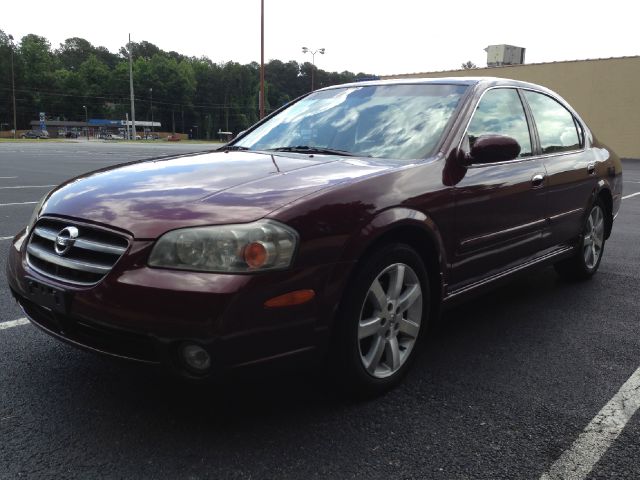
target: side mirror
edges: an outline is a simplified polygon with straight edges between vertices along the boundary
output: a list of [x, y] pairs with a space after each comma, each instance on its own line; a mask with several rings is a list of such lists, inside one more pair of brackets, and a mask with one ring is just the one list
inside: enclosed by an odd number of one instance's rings
[[508, 161], [517, 158], [520, 153], [521, 148], [517, 141], [512, 137], [501, 135], [483, 135], [474, 140], [467, 162], [471, 164], [479, 163], [477, 164]]

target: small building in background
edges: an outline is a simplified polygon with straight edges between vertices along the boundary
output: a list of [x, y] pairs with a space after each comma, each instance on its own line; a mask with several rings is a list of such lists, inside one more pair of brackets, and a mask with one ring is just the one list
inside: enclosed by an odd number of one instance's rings
[[501, 45], [491, 45], [484, 49], [487, 53], [487, 67], [495, 67], [511, 65], [521, 65], [525, 63], [525, 48], [503, 44]]
[[[84, 122], [61, 120], [45, 120], [46, 128], [52, 138], [60, 138], [72, 136], [76, 137], [107, 138], [114, 135], [126, 138], [128, 128], [130, 132], [132, 122], [125, 120], [93, 119], [89, 119], [88, 123]], [[158, 137], [160, 132], [161, 126], [161, 122], [140, 121], [136, 121], [136, 127], [137, 135], [143, 138]], [[42, 120], [34, 120], [30, 122], [31, 130], [42, 130]]]
[[[44, 123], [51, 138], [64, 137], [68, 134], [72, 134], [74, 136], [82, 136], [86, 131], [87, 127], [87, 123], [83, 121], [52, 120], [51, 120], [46, 120]], [[42, 120], [34, 120], [30, 122], [31, 129], [35, 131], [42, 130]]]

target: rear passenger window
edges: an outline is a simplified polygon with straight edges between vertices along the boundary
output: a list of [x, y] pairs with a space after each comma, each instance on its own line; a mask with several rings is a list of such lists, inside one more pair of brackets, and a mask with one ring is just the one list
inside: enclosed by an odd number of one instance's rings
[[470, 123], [467, 135], [471, 147], [477, 138], [483, 135], [505, 135], [513, 138], [519, 143], [521, 150], [519, 157], [532, 156], [532, 150], [529, 129], [521, 100], [516, 90], [509, 88], [500, 88], [487, 91], [482, 98]]
[[583, 143], [582, 136], [582, 130], [577, 121], [569, 111], [557, 101], [546, 95], [539, 93], [525, 90], [524, 93], [526, 99], [530, 106], [537, 128], [543, 155], [545, 154], [581, 149]]

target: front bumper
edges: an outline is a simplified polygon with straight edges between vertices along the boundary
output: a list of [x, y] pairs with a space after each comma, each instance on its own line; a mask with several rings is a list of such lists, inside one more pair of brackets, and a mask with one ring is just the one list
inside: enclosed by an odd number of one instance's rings
[[[165, 365], [187, 374], [178, 357], [178, 347], [185, 342], [195, 342], [207, 348], [213, 360], [212, 374], [233, 368], [301, 354], [317, 357], [323, 352], [341, 289], [335, 286], [336, 273], [350, 266], [341, 264], [325, 265], [280, 272], [272, 272], [256, 275], [231, 275], [154, 269], [145, 265], [153, 242], [135, 241], [106, 277], [95, 286], [82, 288], [57, 282], [31, 269], [24, 259], [25, 240], [19, 235], [13, 241], [7, 264], [7, 275], [11, 291], [31, 321], [51, 335], [76, 346], [113, 356], [151, 364]], [[63, 309], [53, 309], [38, 303], [29, 288], [33, 281], [65, 292], [69, 300]], [[313, 289], [317, 296], [307, 304], [290, 307], [269, 309], [264, 307], [264, 302], [273, 297], [298, 289]]]

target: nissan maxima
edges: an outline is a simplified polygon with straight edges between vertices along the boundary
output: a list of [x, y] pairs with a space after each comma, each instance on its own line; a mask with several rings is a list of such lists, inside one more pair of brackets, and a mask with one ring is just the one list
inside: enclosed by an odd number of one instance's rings
[[6, 269], [11, 291], [30, 320], [50, 335], [76, 346], [117, 357], [163, 366], [195, 381], [212, 379], [241, 367], [284, 361], [322, 361], [345, 387], [361, 393], [378, 393], [398, 383], [410, 366], [430, 323], [443, 307], [526, 269], [552, 264], [563, 277], [586, 280], [597, 271], [621, 201], [622, 173], [620, 158], [597, 139], [578, 113], [556, 93], [535, 84], [492, 78], [443, 78], [353, 83], [317, 90], [281, 108], [217, 151], [134, 162], [89, 173], [60, 185], [39, 202], [28, 225], [14, 237]]

